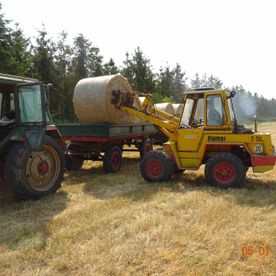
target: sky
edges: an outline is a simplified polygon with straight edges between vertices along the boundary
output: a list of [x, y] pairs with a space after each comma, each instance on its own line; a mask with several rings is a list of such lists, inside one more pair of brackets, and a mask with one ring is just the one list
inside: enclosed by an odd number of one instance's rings
[[26, 36], [35, 37], [43, 23], [51, 37], [55, 39], [60, 32], [66, 30], [71, 39], [81, 32], [98, 47], [106, 60], [112, 57], [118, 65], [122, 65], [126, 52], [132, 53], [139, 45], [146, 57], [150, 59], [155, 72], [161, 67], [169, 64], [172, 68], [178, 62], [189, 78], [193, 78], [195, 73], [213, 75], [222, 80], [225, 86], [241, 85], [246, 89], [269, 98], [276, 97], [276, 89], [274, 82], [276, 71], [276, 15], [276, 1], [272, 0], [154, 0], [80, 0], [76, 1], [56, 0], [0, 0], [2, 4], [2, 10], [7, 18], [19, 23]]

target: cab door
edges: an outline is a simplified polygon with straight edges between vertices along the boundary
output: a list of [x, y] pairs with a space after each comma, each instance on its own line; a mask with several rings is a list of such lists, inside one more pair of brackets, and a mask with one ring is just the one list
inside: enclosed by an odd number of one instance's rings
[[16, 124], [21, 131], [23, 136], [25, 137], [25, 141], [30, 145], [33, 150], [41, 150], [44, 140], [45, 131], [46, 127], [46, 117], [45, 106], [44, 89], [42, 83], [39, 82], [35, 83], [31, 83], [21, 84], [17, 85], [17, 92], [15, 96], [16, 102]]
[[178, 151], [193, 152], [197, 152], [203, 136], [204, 126], [204, 97], [198, 97], [190, 98], [186, 99], [184, 108], [181, 121], [179, 127], [178, 132], [178, 136], [177, 147]]

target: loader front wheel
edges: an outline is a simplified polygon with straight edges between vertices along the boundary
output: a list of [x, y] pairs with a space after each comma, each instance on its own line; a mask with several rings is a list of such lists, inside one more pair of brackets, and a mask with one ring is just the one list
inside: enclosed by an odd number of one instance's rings
[[63, 177], [65, 164], [63, 151], [52, 137], [46, 136], [44, 142], [43, 147], [41, 151], [34, 151], [27, 145], [22, 143], [16, 144], [12, 147], [6, 159], [5, 166], [5, 181], [17, 198], [31, 198], [36, 199], [55, 192], [60, 187]]
[[146, 153], [141, 161], [140, 166], [140, 170], [142, 175], [146, 181], [150, 182], [169, 181], [173, 173], [173, 163], [172, 161], [166, 153], [159, 151], [151, 151], [147, 153]]
[[219, 153], [209, 159], [208, 160], [205, 167], [205, 175], [207, 182], [211, 185], [218, 186], [224, 188], [236, 188], [240, 187], [244, 180], [245, 179], [246, 171], [245, 167], [242, 161], [236, 155], [229, 153]]

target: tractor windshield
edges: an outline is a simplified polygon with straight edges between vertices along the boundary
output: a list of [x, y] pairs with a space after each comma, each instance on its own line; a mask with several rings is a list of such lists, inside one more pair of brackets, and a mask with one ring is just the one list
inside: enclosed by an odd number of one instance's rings
[[19, 86], [18, 91], [19, 106], [20, 112], [20, 122], [25, 123], [41, 123], [43, 120], [42, 102], [41, 87], [39, 84], [33, 84], [31, 85], [25, 85]]
[[194, 105], [194, 99], [192, 99], [188, 98], [185, 103], [184, 109], [181, 120], [180, 127], [183, 128], [188, 127], [190, 123], [190, 119], [192, 114], [192, 110]]

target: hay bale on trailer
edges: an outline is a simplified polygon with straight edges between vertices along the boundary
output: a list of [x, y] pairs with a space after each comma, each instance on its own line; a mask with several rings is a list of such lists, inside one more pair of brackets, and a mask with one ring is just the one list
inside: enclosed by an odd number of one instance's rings
[[[120, 89], [122, 91], [132, 91], [132, 90], [126, 78], [119, 74], [117, 75], [102, 76], [98, 77], [81, 79], [77, 84], [74, 91], [73, 102], [75, 113], [81, 123], [104, 123], [119, 124], [138, 123], [142, 121], [135, 117], [128, 114], [118, 109], [115, 105], [111, 104], [112, 96], [112, 91]], [[137, 106], [141, 105], [138, 95], [135, 99], [134, 105]]]
[[174, 109], [175, 113], [176, 116], [180, 116], [183, 108], [183, 104], [175, 103], [177, 104], [172, 104]]
[[161, 109], [161, 110], [166, 112], [172, 115], [176, 114], [175, 113], [173, 106], [171, 103], [159, 103], [154, 105], [159, 109]]

